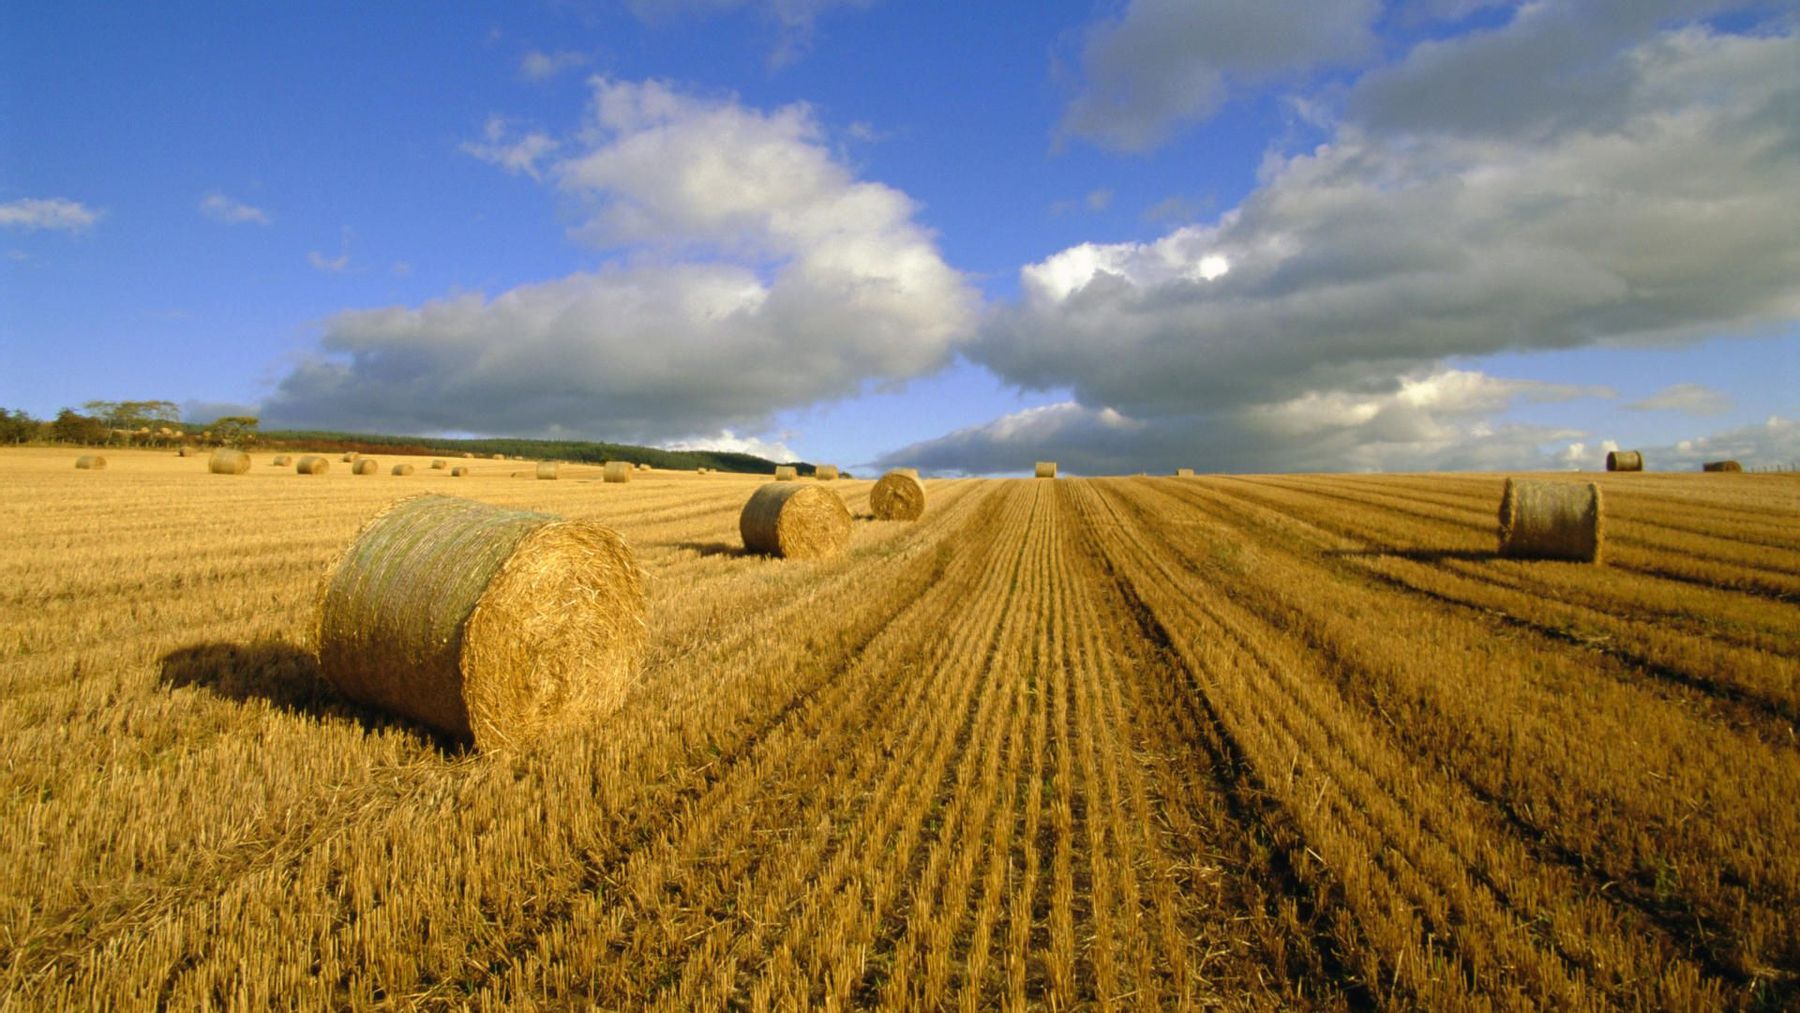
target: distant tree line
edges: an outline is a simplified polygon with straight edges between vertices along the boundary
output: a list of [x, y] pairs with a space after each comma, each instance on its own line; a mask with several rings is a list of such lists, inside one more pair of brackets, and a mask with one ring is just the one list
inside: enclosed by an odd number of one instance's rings
[[171, 401], [148, 401], [88, 401], [79, 410], [63, 407], [52, 420], [38, 420], [24, 410], [0, 408], [0, 444], [55, 443], [88, 446], [173, 446], [186, 443], [215, 446], [242, 446], [257, 442], [259, 419], [247, 416], [225, 416], [202, 428], [180, 422], [178, 407]]

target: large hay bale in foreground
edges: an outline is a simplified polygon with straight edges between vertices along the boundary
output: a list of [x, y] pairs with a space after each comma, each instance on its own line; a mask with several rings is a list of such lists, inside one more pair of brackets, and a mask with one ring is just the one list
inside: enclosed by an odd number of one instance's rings
[[464, 477], [468, 474], [470, 469], [466, 466], [457, 466], [450, 470], [450, 477]]
[[786, 465], [779, 465], [775, 468], [774, 477], [776, 481], [793, 481], [797, 480], [798, 475], [796, 466]]
[[522, 744], [554, 727], [615, 710], [635, 678], [647, 633], [643, 579], [628, 546], [615, 532], [601, 526], [435, 494], [404, 499], [371, 519], [325, 575], [318, 597], [317, 640], [321, 673], [345, 696], [412, 719], [486, 750]]
[[1527, 559], [1553, 559], [1600, 562], [1604, 543], [1602, 498], [1597, 484], [1508, 479], [1499, 509], [1499, 554], [1505, 557]]
[[1623, 472], [1634, 472], [1643, 470], [1643, 458], [1640, 451], [1609, 451], [1606, 458], [1606, 470], [1610, 472], [1616, 471]]
[[250, 471], [253, 462], [249, 455], [241, 451], [228, 448], [221, 448], [213, 452], [209, 460], [209, 472], [216, 474], [242, 475]]
[[1050, 461], [1037, 461], [1035, 467], [1035, 477], [1040, 478], [1049, 478], [1054, 479], [1057, 475], [1057, 466], [1056, 462]]
[[746, 503], [740, 516], [740, 533], [746, 550], [795, 559], [819, 558], [836, 554], [847, 544], [852, 526], [851, 515], [838, 494], [814, 485], [777, 483], [760, 486]]
[[379, 473], [379, 466], [377, 460], [370, 458], [360, 458], [355, 461], [352, 471], [356, 475], [373, 475]]
[[414, 473], [414, 466], [406, 463], [394, 464], [389, 474], [396, 476], [407, 476]]
[[870, 508], [876, 519], [909, 521], [918, 519], [924, 511], [926, 500], [925, 490], [920, 480], [902, 470], [897, 469], [888, 472], [874, 484], [870, 493]]
[[815, 476], [818, 480], [827, 481], [837, 480], [840, 476], [839, 469], [833, 465], [817, 465], [815, 471]]
[[104, 470], [107, 465], [106, 459], [100, 455], [83, 455], [78, 457], [75, 463], [75, 468], [79, 470]]
[[1703, 463], [1702, 467], [1704, 472], [1743, 472], [1742, 464], [1735, 460], [1723, 460]]
[[430, 463], [430, 468], [434, 470], [442, 470], [448, 467], [447, 461], [440, 459], [435, 459]]
[[271, 462], [271, 466], [278, 467], [286, 467], [293, 463], [291, 455], [277, 455]]
[[558, 480], [559, 468], [558, 462], [538, 462], [535, 469], [536, 478], [543, 480]]
[[322, 475], [329, 472], [329, 460], [322, 456], [308, 455], [300, 458], [295, 466], [297, 474], [306, 475]]
[[610, 461], [604, 464], [603, 471], [603, 482], [608, 483], [628, 483], [631, 479], [635, 470], [630, 462]]

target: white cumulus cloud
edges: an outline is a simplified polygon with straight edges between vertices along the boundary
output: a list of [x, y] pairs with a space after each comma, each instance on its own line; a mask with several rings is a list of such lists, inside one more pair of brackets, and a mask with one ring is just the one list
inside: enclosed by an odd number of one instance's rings
[[84, 230], [98, 221], [102, 213], [79, 202], [63, 198], [26, 198], [0, 204], [0, 226], [25, 230], [50, 230], [76, 232]]
[[270, 224], [272, 219], [264, 210], [234, 199], [215, 191], [204, 196], [199, 204], [199, 211], [208, 218], [226, 224]]

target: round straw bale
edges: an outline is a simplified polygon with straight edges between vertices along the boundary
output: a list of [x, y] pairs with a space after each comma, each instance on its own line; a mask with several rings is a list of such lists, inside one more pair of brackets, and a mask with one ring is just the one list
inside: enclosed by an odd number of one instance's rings
[[640, 462], [636, 465], [636, 469], [640, 471], [648, 471], [652, 470], [652, 466], [648, 463]]
[[547, 461], [536, 464], [535, 474], [538, 479], [545, 480], [554, 480], [558, 479], [559, 466], [557, 462]]
[[774, 477], [776, 481], [793, 481], [797, 479], [797, 467], [789, 465], [779, 465], [775, 468]]
[[434, 470], [442, 470], [448, 467], [447, 461], [440, 459], [436, 459], [431, 462], [430, 468]]
[[293, 463], [291, 456], [287, 455], [277, 455], [271, 462], [271, 466], [280, 467], [286, 467]]
[[1193, 468], [1177, 468], [1176, 473], [1176, 477], [1192, 477], [1196, 474]]
[[102, 455], [83, 455], [78, 457], [75, 463], [75, 468], [81, 470], [105, 470], [107, 462]]
[[1502, 556], [1525, 559], [1555, 559], [1600, 562], [1604, 543], [1602, 498], [1597, 484], [1508, 479], [1499, 509], [1499, 552]]
[[450, 477], [465, 477], [469, 472], [468, 466], [458, 466], [450, 469]]
[[492, 455], [492, 459], [498, 461], [502, 461], [506, 460], [506, 456], [504, 454], [496, 453]]
[[356, 461], [359, 455], [353, 451], [342, 455], [341, 460], [342, 463], [352, 463]]
[[628, 483], [631, 479], [634, 471], [633, 467], [629, 462], [617, 461], [610, 461], [605, 463], [603, 470], [603, 480], [607, 483]]
[[378, 474], [379, 470], [378, 462], [372, 458], [357, 458], [353, 466], [353, 475], [371, 475]]
[[1606, 471], [1634, 472], [1643, 470], [1643, 458], [1640, 451], [1609, 451], [1606, 458]]
[[301, 475], [322, 475], [329, 472], [329, 460], [323, 456], [308, 455], [300, 458], [296, 464], [296, 472]]
[[184, 458], [190, 456], [190, 449], [185, 445], [178, 448], [177, 455]]
[[888, 472], [874, 484], [870, 493], [870, 506], [875, 518], [883, 520], [917, 520], [925, 509], [926, 495], [922, 482], [915, 476], [906, 474], [904, 470], [898, 469]]
[[746, 503], [740, 516], [740, 533], [747, 550], [789, 558], [817, 558], [833, 555], [844, 549], [850, 534], [853, 520], [838, 494], [814, 485], [786, 484], [777, 482], [760, 486]]
[[247, 473], [251, 468], [253, 462], [248, 454], [238, 450], [227, 448], [221, 448], [214, 451], [209, 460], [209, 472], [216, 474], [224, 474], [239, 475]]
[[835, 480], [839, 478], [839, 469], [833, 465], [817, 465], [815, 472], [815, 477], [820, 480], [827, 481]]
[[1035, 467], [1035, 477], [1040, 478], [1050, 478], [1054, 479], [1057, 475], [1057, 466], [1055, 462], [1051, 461], [1037, 461]]
[[1721, 461], [1707, 462], [1703, 464], [1703, 472], [1743, 472], [1742, 464], [1735, 460], [1723, 460]]
[[614, 531], [600, 526], [434, 494], [403, 499], [370, 520], [324, 576], [318, 596], [317, 641], [321, 673], [345, 696], [415, 720], [485, 750], [524, 744], [549, 729], [616, 709], [635, 679], [647, 634], [643, 579], [628, 546]]
[[396, 476], [406, 476], [414, 473], [414, 466], [406, 463], [400, 463], [394, 465], [391, 469], [390, 474]]
[[464, 452], [460, 455], [462, 459], [473, 459], [475, 455], [471, 452]]
[[696, 469], [696, 473], [700, 475], [706, 475], [710, 473], [710, 469], [703, 466]]

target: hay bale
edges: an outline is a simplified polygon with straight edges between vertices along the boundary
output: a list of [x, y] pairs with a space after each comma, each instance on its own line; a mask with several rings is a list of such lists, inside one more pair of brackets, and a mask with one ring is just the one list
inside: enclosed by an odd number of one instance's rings
[[390, 474], [394, 476], [407, 476], [414, 473], [414, 466], [410, 464], [402, 463], [394, 465], [391, 469]]
[[555, 727], [616, 709], [636, 676], [647, 634], [643, 578], [626, 543], [612, 529], [433, 494], [404, 499], [371, 519], [324, 576], [317, 599], [318, 660], [324, 677], [346, 697], [407, 717], [485, 750], [520, 745]]
[[184, 458], [190, 456], [190, 448], [184, 445], [178, 448], [177, 453], [178, 457], [182, 457]]
[[840, 476], [839, 470], [836, 466], [830, 465], [817, 465], [815, 472], [815, 477], [820, 480], [825, 481], [837, 480]]
[[839, 553], [847, 543], [852, 525], [851, 515], [838, 494], [814, 485], [771, 483], [759, 487], [745, 504], [740, 516], [740, 533], [746, 550], [795, 559], [819, 558]]
[[450, 477], [465, 477], [469, 472], [468, 466], [458, 466], [450, 469]]
[[440, 459], [435, 459], [430, 463], [430, 468], [434, 470], [442, 470], [448, 467], [447, 461]]
[[100, 455], [83, 455], [78, 457], [75, 463], [75, 468], [79, 470], [104, 470], [107, 465], [106, 459]]
[[615, 461], [609, 461], [604, 464], [603, 471], [603, 480], [607, 483], [627, 483], [631, 480], [634, 470], [633, 466], [629, 462]]
[[507, 460], [504, 454], [497, 453], [492, 455], [491, 456], [492, 460], [501, 461]]
[[1057, 474], [1057, 466], [1055, 462], [1051, 461], [1037, 461], [1035, 467], [1035, 477], [1040, 478], [1049, 478], [1054, 479]]
[[796, 466], [786, 465], [779, 465], [775, 468], [774, 475], [775, 481], [793, 481], [797, 480], [798, 475]]
[[360, 455], [354, 452], [350, 452], [342, 455], [341, 460], [342, 463], [354, 463]]
[[287, 455], [277, 455], [271, 462], [271, 466], [280, 467], [286, 467], [293, 463], [291, 456]]
[[377, 460], [370, 458], [360, 458], [355, 461], [352, 471], [354, 475], [373, 475], [379, 473], [379, 466]]
[[300, 458], [296, 465], [296, 472], [301, 475], [322, 475], [329, 472], [329, 460], [322, 456], [308, 455]]
[[700, 475], [706, 475], [710, 473], [710, 469], [706, 467], [698, 467], [695, 472]]
[[918, 519], [925, 509], [926, 495], [922, 482], [915, 476], [907, 474], [905, 470], [895, 469], [887, 473], [875, 483], [870, 492], [870, 507], [876, 519], [909, 521]]
[[559, 466], [557, 462], [547, 462], [538, 462], [535, 469], [536, 478], [542, 480], [554, 480], [558, 479]]
[[476, 456], [471, 452], [464, 452], [460, 455], [462, 459], [472, 459]]
[[1634, 472], [1643, 470], [1643, 459], [1640, 451], [1609, 451], [1606, 458], [1606, 471]]
[[213, 452], [209, 460], [209, 472], [216, 474], [240, 475], [249, 472], [253, 462], [249, 455], [241, 451], [228, 448], [221, 448]]
[[1735, 460], [1723, 460], [1721, 461], [1707, 462], [1703, 464], [1703, 472], [1743, 472], [1742, 464]]
[[1600, 562], [1604, 543], [1602, 498], [1597, 484], [1507, 479], [1499, 511], [1499, 555], [1523, 559], [1558, 559], [1591, 562]]
[[652, 470], [652, 466], [648, 463], [641, 462], [636, 465], [636, 469], [640, 471], [648, 471]]
[[1194, 477], [1195, 473], [1194, 469], [1190, 468], [1176, 468], [1176, 477]]

